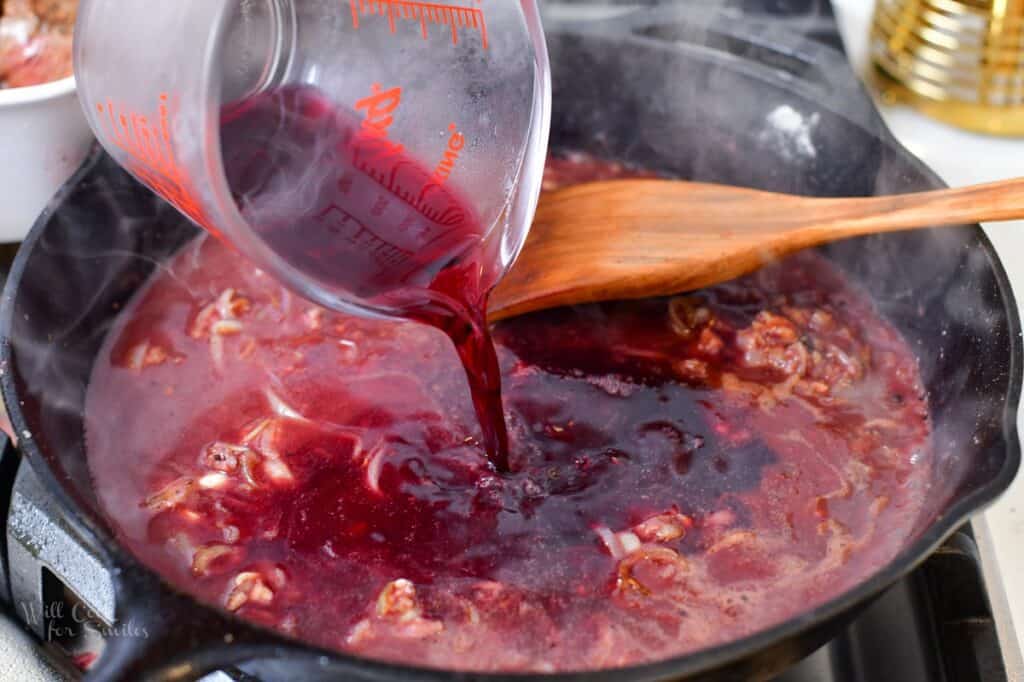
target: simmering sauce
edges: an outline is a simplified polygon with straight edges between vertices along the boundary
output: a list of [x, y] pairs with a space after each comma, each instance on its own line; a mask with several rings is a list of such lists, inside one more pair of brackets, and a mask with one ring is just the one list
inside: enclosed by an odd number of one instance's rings
[[[502, 322], [493, 329], [503, 385], [511, 473], [498, 474], [490, 464], [458, 356], [445, 336], [427, 325], [359, 319], [311, 306], [210, 239], [198, 239], [157, 273], [110, 332], [90, 382], [86, 416], [90, 465], [104, 508], [123, 541], [141, 560], [196, 597], [305, 641], [365, 656], [463, 670], [541, 671], [594, 669], [656, 660], [726, 642], [795, 616], [848, 589], [891, 560], [908, 538], [931, 479], [930, 426], [916, 361], [904, 341], [830, 264], [815, 254], [800, 254], [736, 281], [675, 298], [600, 304], [544, 312]], [[546, 185], [631, 173], [620, 166], [572, 156], [550, 162]]]

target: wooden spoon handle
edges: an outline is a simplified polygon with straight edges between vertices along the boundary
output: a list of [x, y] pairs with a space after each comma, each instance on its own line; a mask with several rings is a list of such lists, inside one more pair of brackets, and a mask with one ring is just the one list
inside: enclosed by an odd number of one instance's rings
[[853, 236], [926, 227], [1024, 218], [1024, 177], [981, 185], [911, 194], [857, 198], [821, 198], [787, 195], [727, 186], [654, 179], [602, 181], [561, 189], [543, 197], [520, 259], [495, 290], [491, 300], [491, 319], [567, 304], [667, 294], [702, 287], [750, 272], [770, 260], [802, 249]]
[[827, 239], [923, 227], [1019, 219], [1024, 218], [1024, 178], [1015, 178], [985, 184], [917, 193], [852, 199], [813, 199], [807, 205], [809, 226], [821, 229]]

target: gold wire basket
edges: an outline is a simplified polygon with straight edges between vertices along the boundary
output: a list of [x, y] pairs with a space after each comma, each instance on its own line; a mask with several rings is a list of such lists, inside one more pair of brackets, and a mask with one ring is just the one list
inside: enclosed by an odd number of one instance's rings
[[891, 100], [907, 103], [938, 119], [972, 130], [999, 135], [1024, 135], [1024, 0], [877, 0], [870, 38], [873, 73], [884, 96]]

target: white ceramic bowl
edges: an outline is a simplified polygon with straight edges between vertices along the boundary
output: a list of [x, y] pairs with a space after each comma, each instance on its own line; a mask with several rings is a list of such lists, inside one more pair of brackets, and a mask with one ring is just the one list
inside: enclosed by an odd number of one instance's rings
[[74, 77], [38, 85], [0, 90], [0, 242], [13, 242], [22, 240], [37, 217], [57, 190], [82, 162], [92, 143], [93, 136], [78, 102]]

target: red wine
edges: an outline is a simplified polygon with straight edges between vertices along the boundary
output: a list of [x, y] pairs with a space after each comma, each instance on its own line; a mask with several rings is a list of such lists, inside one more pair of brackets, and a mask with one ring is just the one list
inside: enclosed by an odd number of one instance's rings
[[257, 234], [287, 264], [341, 299], [391, 311], [397, 316], [424, 322], [443, 330], [452, 341], [464, 366], [489, 457], [499, 471], [507, 470], [507, 438], [501, 401], [500, 374], [486, 319], [486, 298], [497, 277], [493, 259], [484, 250], [484, 228], [463, 196], [451, 187], [448, 176], [464, 142], [457, 131], [451, 131], [449, 152], [433, 171], [406, 154], [400, 145], [387, 138], [387, 130], [400, 100], [400, 90], [385, 91], [378, 89], [355, 105], [357, 113], [341, 110], [312, 87], [289, 87], [257, 95], [224, 109], [221, 132], [226, 177], [242, 213]]

